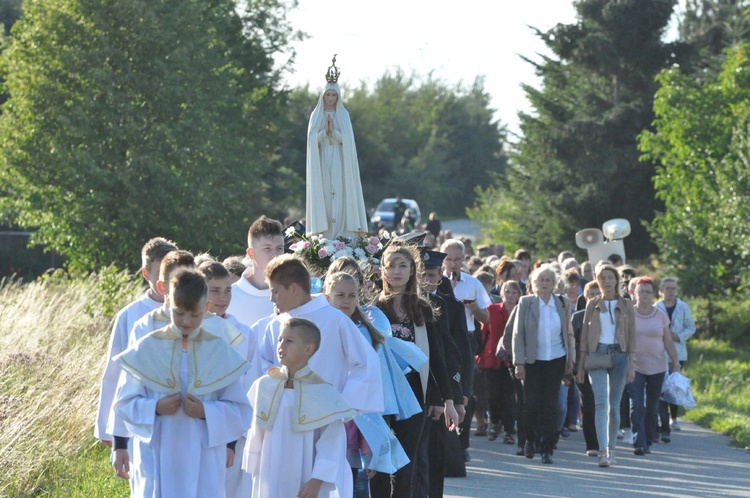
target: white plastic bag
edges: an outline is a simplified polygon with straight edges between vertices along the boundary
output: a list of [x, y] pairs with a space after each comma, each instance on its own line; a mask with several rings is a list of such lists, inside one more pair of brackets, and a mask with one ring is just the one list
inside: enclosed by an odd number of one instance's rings
[[682, 406], [688, 410], [696, 407], [696, 402], [691, 392], [690, 379], [678, 372], [674, 372], [667, 377], [664, 383], [661, 396], [661, 399], [669, 403]]

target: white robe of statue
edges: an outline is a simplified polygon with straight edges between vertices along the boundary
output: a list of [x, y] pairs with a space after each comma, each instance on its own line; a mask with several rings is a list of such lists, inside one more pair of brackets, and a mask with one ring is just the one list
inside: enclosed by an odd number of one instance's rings
[[[317, 105], [310, 117], [307, 140], [306, 183], [306, 229], [309, 234], [319, 234], [332, 240], [341, 236], [350, 238], [368, 231], [368, 224], [362, 190], [354, 135], [348, 111], [343, 107], [339, 85], [335, 83], [329, 83], [322, 92]], [[334, 111], [326, 111], [324, 97], [327, 90], [334, 90], [338, 96]], [[326, 131], [326, 123], [329, 115], [332, 120], [334, 132], [329, 135]]]

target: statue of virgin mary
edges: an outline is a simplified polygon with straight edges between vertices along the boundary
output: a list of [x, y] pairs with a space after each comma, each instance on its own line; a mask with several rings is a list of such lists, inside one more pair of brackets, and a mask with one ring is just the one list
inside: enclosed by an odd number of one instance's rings
[[308, 234], [319, 234], [331, 240], [341, 236], [351, 238], [368, 232], [368, 225], [361, 184], [355, 141], [349, 113], [343, 106], [340, 88], [337, 82], [340, 73], [335, 64], [335, 55], [326, 75], [327, 83], [309, 120], [307, 139], [306, 182], [306, 226]]

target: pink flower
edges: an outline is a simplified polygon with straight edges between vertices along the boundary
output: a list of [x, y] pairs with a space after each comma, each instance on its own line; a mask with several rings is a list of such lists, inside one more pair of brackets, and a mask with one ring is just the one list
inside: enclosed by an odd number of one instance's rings
[[343, 250], [346, 246], [346, 244], [342, 241], [337, 241], [335, 244], [335, 248], [338, 252], [339, 251]]
[[321, 248], [317, 253], [319, 258], [324, 258], [328, 256], [328, 253], [326, 249], [325, 248]]
[[372, 245], [377, 246], [378, 242], [379, 244], [379, 239], [376, 237], [373, 236], [368, 239], [369, 244]]
[[371, 254], [373, 254], [377, 252], [378, 250], [377, 246], [372, 244], [369, 244], [366, 248], [367, 251]]
[[309, 248], [310, 247], [310, 243], [309, 241], [305, 241], [303, 244], [302, 249], [305, 250]]

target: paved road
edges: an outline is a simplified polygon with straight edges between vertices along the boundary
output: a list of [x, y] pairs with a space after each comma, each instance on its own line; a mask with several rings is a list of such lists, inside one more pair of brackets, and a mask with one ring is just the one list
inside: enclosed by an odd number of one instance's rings
[[453, 232], [453, 236], [457, 238], [462, 237], [468, 237], [475, 241], [480, 232], [470, 219], [466, 218], [467, 219], [459, 219], [444, 221], [441, 222], [441, 226], [443, 230], [449, 230]]
[[608, 468], [598, 468], [598, 459], [585, 456], [582, 431], [575, 432], [568, 440], [561, 439], [553, 457], [554, 465], [542, 465], [538, 454], [534, 460], [515, 455], [515, 445], [502, 445], [502, 438], [492, 442], [483, 437], [472, 437], [470, 453], [472, 460], [467, 463], [467, 478], [447, 478], [445, 484], [445, 497], [482, 497], [529, 496], [586, 498], [591, 497], [648, 496], [683, 497], [750, 497], [750, 451], [729, 446], [729, 439], [691, 423], [681, 421], [683, 431], [672, 433], [672, 443], [652, 445], [652, 455], [634, 456], [631, 448], [619, 447], [616, 456], [618, 465]]

